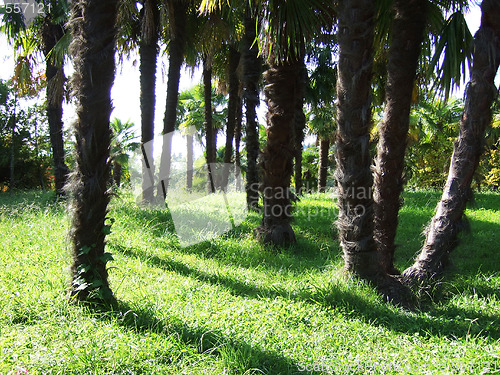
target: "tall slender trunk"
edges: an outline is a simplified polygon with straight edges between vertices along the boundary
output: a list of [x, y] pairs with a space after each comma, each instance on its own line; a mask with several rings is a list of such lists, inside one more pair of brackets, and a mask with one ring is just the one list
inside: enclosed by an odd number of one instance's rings
[[246, 109], [246, 138], [247, 160], [246, 186], [247, 204], [248, 208], [254, 210], [258, 209], [259, 199], [259, 178], [257, 166], [257, 159], [259, 155], [259, 136], [256, 109], [260, 102], [258, 85], [262, 72], [262, 64], [258, 56], [258, 45], [254, 43], [256, 35], [255, 31], [256, 27], [256, 19], [251, 16], [250, 5], [247, 6], [244, 23], [245, 32], [243, 40], [243, 70], [244, 92], [244, 98]]
[[11, 139], [10, 162], [10, 171], [9, 190], [11, 194], [14, 191], [15, 187], [15, 139], [17, 119], [17, 95], [15, 95], [13, 112], [10, 117], [11, 133]]
[[335, 175], [338, 186], [338, 197], [339, 215], [337, 223], [340, 243], [343, 251], [346, 271], [365, 279], [374, 280], [378, 277], [380, 269], [373, 234], [373, 212], [371, 158], [369, 150], [371, 111], [371, 100], [370, 96], [373, 59], [373, 44], [375, 9], [375, 3], [371, 0], [351, 0], [338, 3], [338, 31], [339, 52], [337, 94], [338, 101], [337, 118], [338, 129], [336, 136], [336, 167]]
[[330, 138], [321, 138], [320, 143], [319, 163], [318, 172], [318, 192], [326, 192], [326, 187], [328, 171], [328, 167], [330, 142]]
[[264, 76], [266, 81], [265, 92], [268, 104], [267, 123], [267, 144], [261, 156], [260, 165], [263, 176], [263, 218], [261, 224], [255, 231], [259, 241], [280, 246], [292, 243], [296, 241], [295, 235], [290, 224], [292, 217], [293, 207], [290, 200], [290, 185], [293, 168], [293, 159], [296, 154], [295, 132], [298, 98], [303, 96], [304, 88], [301, 73], [302, 59], [281, 63], [271, 64], [270, 68], [266, 71]]
[[399, 274], [394, 267], [395, 238], [398, 224], [398, 212], [401, 205], [400, 195], [403, 190], [403, 177], [404, 161], [409, 125], [410, 110], [415, 77], [425, 28], [427, 0], [396, 0], [394, 4], [395, 17], [393, 21], [392, 32], [392, 39], [388, 57], [386, 93], [386, 103], [383, 123], [380, 130], [376, 161], [374, 172], [374, 234], [380, 261], [385, 272], [391, 274]]
[[240, 148], [242, 128], [242, 115], [243, 117], [242, 108], [242, 99], [240, 95], [238, 95], [237, 114], [236, 126], [235, 131], [235, 152], [234, 150], [235, 169], [236, 191], [240, 192], [241, 188], [241, 159]]
[[186, 166], [186, 190], [189, 192], [193, 191], [192, 190], [193, 178], [194, 164], [193, 153], [194, 144], [193, 135], [191, 134], [186, 135], [187, 141], [187, 156], [186, 161], [187, 165]]
[[114, 51], [115, 41], [115, 26], [117, 11], [117, 0], [102, 1], [98, 0], [78, 0], [73, 3], [71, 24], [73, 35], [73, 41], [71, 47], [75, 69], [73, 80], [74, 95], [77, 100], [77, 119], [75, 123], [75, 169], [71, 176], [69, 187], [71, 198], [70, 206], [72, 219], [70, 233], [73, 254], [71, 296], [79, 300], [88, 300], [98, 302], [113, 302], [114, 298], [108, 282], [107, 262], [111, 259], [105, 251], [105, 238], [109, 228], [106, 224], [110, 194], [108, 187], [110, 179], [110, 150], [111, 130], [109, 125], [112, 108], [110, 93], [113, 84], [115, 71]]
[[482, 13], [481, 27], [475, 35], [473, 51], [473, 66], [470, 74], [471, 78], [466, 90], [466, 100], [458, 138], [455, 144], [447, 181], [440, 201], [437, 206], [437, 210], [427, 230], [425, 243], [414, 264], [402, 273], [404, 280], [410, 284], [428, 282], [440, 276], [447, 263], [449, 255], [457, 244], [457, 237], [460, 230], [462, 217], [471, 193], [470, 185], [484, 148], [485, 128], [491, 124], [492, 114], [492, 104], [497, 94], [494, 80], [500, 64], [500, 7], [500, 0], [484, 0], [481, 5]]
[[186, 4], [181, 0], [169, 0], [167, 4], [171, 26], [171, 38], [169, 46], [169, 64], [166, 105], [164, 118], [163, 139], [163, 145], [161, 157], [159, 178], [158, 195], [165, 199], [167, 194], [169, 182], [171, 165], [172, 134], [175, 129], [177, 110], [180, 76], [180, 72], [184, 59], [186, 24]]
[[62, 117], [63, 111], [62, 106], [64, 95], [64, 91], [65, 77], [63, 67], [55, 65], [49, 58], [49, 54], [58, 42], [64, 35], [64, 30], [62, 26], [53, 24], [49, 17], [43, 21], [42, 30], [42, 34], [43, 48], [46, 61], [47, 97], [47, 114], [53, 158], [55, 186], [56, 194], [60, 196], [64, 195], [64, 187], [67, 181], [69, 170], [65, 162], [65, 157], [63, 135], [63, 124]]
[[206, 159], [208, 174], [207, 188], [210, 193], [214, 193], [217, 188], [217, 178], [215, 169], [216, 157], [216, 131], [213, 126], [212, 99], [212, 67], [207, 57], [205, 57], [203, 63], [204, 102], [204, 122], [206, 138]]
[[[302, 194], [303, 187], [302, 176], [302, 157], [303, 147], [302, 149], [305, 134], [304, 133], [306, 125], [306, 119], [303, 108], [304, 102], [304, 95], [298, 95], [296, 100], [295, 129], [295, 143], [296, 152], [295, 157], [294, 174], [296, 195]], [[299, 79], [303, 81], [301, 84], [305, 86], [308, 78], [307, 75], [307, 71], [304, 60], [299, 72]]]
[[158, 48], [159, 26], [159, 12], [157, 0], [146, 0], [144, 4], [144, 11], [142, 19], [141, 41], [139, 45], [140, 67], [140, 95], [141, 117], [141, 142], [144, 153], [143, 157], [144, 161], [142, 171], [142, 201], [150, 203], [154, 202], [154, 190], [155, 186], [154, 177], [155, 170], [153, 153], [154, 123], [156, 99], [155, 89]]
[[240, 53], [232, 46], [229, 47], [229, 60], [228, 64], [229, 72], [229, 85], [228, 114], [226, 130], [226, 139], [223, 170], [221, 187], [224, 191], [227, 187], [230, 170], [230, 166], [233, 154], [233, 142], [236, 124], [238, 108], [238, 102], [239, 80], [237, 70], [240, 59]]
[[35, 158], [37, 165], [37, 169], [38, 177], [40, 181], [40, 185], [42, 189], [43, 192], [47, 191], [46, 190], [45, 186], [44, 175], [42, 167], [42, 159], [40, 156], [39, 141], [39, 137], [38, 130], [39, 128], [37, 123], [35, 123], [34, 128], [35, 150]]

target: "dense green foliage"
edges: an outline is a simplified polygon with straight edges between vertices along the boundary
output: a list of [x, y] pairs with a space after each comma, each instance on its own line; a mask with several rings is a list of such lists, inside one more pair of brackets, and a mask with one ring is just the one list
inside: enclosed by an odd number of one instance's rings
[[[459, 124], [464, 108], [463, 100], [454, 98], [444, 101], [438, 98], [433, 98], [430, 94], [423, 92], [412, 107], [410, 121], [410, 128], [408, 136], [408, 147], [406, 155], [405, 179], [407, 184], [410, 188], [426, 188], [441, 189], [446, 181], [450, 160], [453, 150], [454, 142], [458, 134]], [[489, 190], [496, 190], [500, 185], [500, 155], [498, 151], [500, 132], [500, 118], [497, 110], [492, 125], [488, 130], [485, 142], [485, 153], [479, 168], [476, 174], [474, 187], [478, 189], [485, 188]], [[372, 130], [375, 143], [382, 116], [381, 109], [374, 114], [376, 126]]]
[[[12, 156], [14, 160], [14, 171], [15, 187], [24, 188], [52, 187], [53, 179], [51, 168], [51, 152], [48, 127], [44, 106], [36, 105], [20, 107], [18, 100], [10, 91], [6, 91], [4, 96], [5, 100], [0, 100], [0, 190], [5, 190], [10, 186], [11, 164]], [[9, 87], [0, 83], [5, 88]]]
[[[294, 230], [299, 234], [296, 246], [278, 252], [257, 244], [250, 233], [261, 217], [253, 212], [242, 225], [220, 238], [182, 249], [172, 231], [172, 224], [168, 212], [138, 208], [126, 192], [113, 201], [110, 214], [115, 220], [107, 247], [115, 259], [110, 265], [111, 285], [120, 303], [115, 310], [92, 310], [82, 305], [70, 304], [65, 297], [69, 276], [67, 269], [70, 257], [64, 230], [69, 224], [63, 205], [54, 203], [52, 194], [31, 193], [0, 194], [0, 368], [0, 374], [24, 368], [30, 374], [231, 374], [388, 374], [495, 373], [500, 367], [500, 277], [498, 273], [498, 224], [500, 220], [500, 195], [477, 194], [475, 206], [467, 211], [473, 235], [465, 235], [454, 257], [456, 272], [432, 290], [417, 311], [409, 312], [387, 305], [370, 287], [344, 276], [340, 249], [330, 226], [337, 214], [330, 195], [305, 195], [297, 206]], [[398, 239], [397, 266], [403, 268], [410, 263], [422, 240], [421, 229], [431, 216], [439, 193], [420, 191], [406, 194]]]

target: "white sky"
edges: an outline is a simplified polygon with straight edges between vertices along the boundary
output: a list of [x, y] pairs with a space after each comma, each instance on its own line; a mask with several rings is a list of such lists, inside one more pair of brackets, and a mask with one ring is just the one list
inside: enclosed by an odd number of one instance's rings
[[[123, 121], [129, 120], [137, 125], [138, 130], [140, 125], [140, 108], [139, 95], [140, 91], [139, 78], [139, 64], [137, 55], [133, 55], [129, 60], [125, 59], [123, 63], [117, 67], [117, 73], [112, 91], [112, 96], [114, 108], [111, 118], [116, 117]], [[168, 65], [168, 56], [163, 55], [159, 57], [157, 76], [156, 97], [155, 134], [160, 134], [163, 126], [163, 118], [165, 107]], [[14, 64], [11, 47], [7, 44], [4, 35], [0, 39], [0, 78], [5, 80], [12, 76]], [[196, 70], [192, 76], [191, 71], [184, 70], [181, 75], [180, 87], [180, 91], [188, 89], [201, 82], [201, 74], [200, 70]], [[472, 3], [471, 10], [466, 16], [467, 21], [470, 29], [473, 34], [476, 32], [480, 24], [480, 7]], [[75, 118], [73, 106], [71, 103], [64, 105], [64, 119], [66, 125], [70, 124]], [[264, 115], [266, 110], [265, 105], [261, 105], [259, 109], [259, 117], [261, 122], [264, 122]], [[67, 75], [71, 74], [72, 68], [70, 63], [65, 67]], [[463, 95], [463, 89], [462, 87], [456, 95]], [[500, 84], [500, 73], [497, 77], [497, 84]], [[175, 153], [181, 150], [174, 150]]]

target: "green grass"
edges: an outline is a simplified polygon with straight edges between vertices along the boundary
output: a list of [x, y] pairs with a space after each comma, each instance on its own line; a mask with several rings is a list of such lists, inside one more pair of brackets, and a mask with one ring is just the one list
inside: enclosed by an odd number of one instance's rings
[[[53, 203], [50, 193], [0, 194], [0, 375], [24, 369], [32, 374], [407, 374], [500, 373], [500, 236], [500, 195], [483, 193], [476, 197], [475, 206], [467, 211], [471, 232], [462, 236], [461, 244], [452, 257], [454, 263], [451, 273], [426, 297], [420, 311], [408, 312], [386, 304], [370, 287], [343, 275], [341, 255], [332, 225], [337, 213], [328, 196], [312, 195], [304, 197], [298, 205], [294, 227], [298, 240], [297, 245], [280, 251], [258, 245], [253, 238], [252, 229], [259, 224], [259, 216], [253, 213], [236, 229], [214, 240], [183, 248], [172, 233], [173, 223], [166, 211], [139, 209], [125, 192], [112, 201], [110, 216], [116, 219], [107, 245], [116, 260], [110, 264], [111, 285], [120, 305], [115, 311], [98, 310], [68, 303], [66, 296], [70, 258], [67, 234], [69, 223], [63, 203]], [[409, 265], [422, 243], [422, 232], [433, 211], [440, 194], [431, 192], [407, 192], [401, 213], [398, 240], [397, 265], [401, 268]]]

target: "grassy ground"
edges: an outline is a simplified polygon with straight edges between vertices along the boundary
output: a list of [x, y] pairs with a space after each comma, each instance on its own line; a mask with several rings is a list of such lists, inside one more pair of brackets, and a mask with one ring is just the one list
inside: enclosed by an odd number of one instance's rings
[[[453, 255], [454, 263], [451, 273], [427, 297], [419, 312], [408, 312], [386, 305], [368, 286], [343, 276], [341, 255], [332, 225], [336, 212], [330, 198], [319, 195], [307, 195], [299, 204], [294, 228], [299, 242], [294, 248], [278, 251], [260, 246], [253, 239], [252, 230], [259, 222], [259, 216], [253, 213], [236, 229], [214, 240], [183, 248], [172, 232], [172, 220], [165, 211], [139, 209], [125, 193], [113, 201], [110, 214], [115, 220], [107, 246], [115, 258], [110, 271], [111, 285], [121, 304], [116, 311], [97, 311], [68, 303], [65, 295], [70, 259], [66, 234], [69, 223], [63, 204], [52, 203], [51, 195], [31, 192], [0, 196], [0, 373], [61, 374], [409, 374], [500, 374], [500, 195], [478, 194], [474, 207], [466, 211], [472, 232], [463, 236], [461, 245]], [[439, 194], [427, 192], [408, 192], [401, 213], [397, 260], [400, 269], [410, 264], [422, 241], [421, 231], [431, 216]]]

